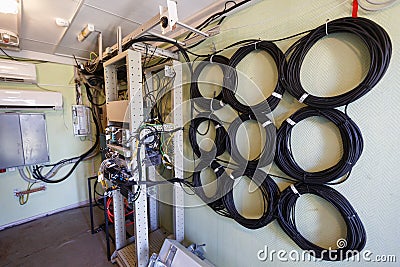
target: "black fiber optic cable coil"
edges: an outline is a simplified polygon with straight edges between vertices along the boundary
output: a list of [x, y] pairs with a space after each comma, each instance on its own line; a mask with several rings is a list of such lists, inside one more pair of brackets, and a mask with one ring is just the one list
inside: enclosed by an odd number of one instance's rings
[[223, 107], [220, 103], [222, 100], [223, 95], [222, 94], [222, 88], [220, 93], [212, 98], [206, 98], [201, 95], [199, 88], [199, 82], [201, 85], [202, 81], [198, 81], [200, 75], [206, 66], [213, 64], [218, 64], [224, 74], [226, 71], [226, 67], [229, 63], [229, 59], [223, 56], [219, 55], [215, 55], [210, 57], [209, 57], [200, 62], [194, 71], [192, 78], [192, 80], [190, 92], [192, 101], [201, 108], [207, 111], [217, 110]]
[[202, 184], [200, 174], [202, 173], [199, 171], [193, 173], [193, 189], [196, 194], [210, 207], [217, 213], [221, 215], [226, 217], [230, 217], [228, 212], [225, 209], [222, 199], [225, 194], [226, 194], [225, 190], [230, 190], [231, 187], [228, 185], [233, 185], [232, 181], [225, 171], [224, 167], [219, 164], [214, 160], [209, 167], [213, 170], [216, 176], [215, 182], [217, 183], [217, 188], [215, 194], [212, 196], [207, 196], [203, 188], [204, 185]]
[[[302, 182], [316, 184], [323, 184], [331, 182], [340, 178], [349, 173], [361, 155], [363, 148], [363, 140], [361, 132], [357, 125], [344, 113], [335, 109], [319, 109], [311, 107], [304, 107], [299, 110], [290, 116], [287, 120], [283, 122], [277, 133], [276, 144], [275, 162], [279, 168], [289, 176]], [[343, 149], [343, 155], [337, 164], [324, 170], [316, 172], [308, 172], [302, 169], [295, 161], [291, 147], [291, 133], [294, 125], [302, 120], [314, 116], [321, 116], [330, 121], [338, 127], [341, 136]]]
[[[253, 113], [259, 114], [262, 113], [268, 113], [275, 109], [281, 99], [284, 92], [284, 87], [280, 84], [283, 76], [283, 70], [286, 69], [286, 60], [283, 53], [274, 43], [267, 41], [255, 41], [255, 42], [240, 48], [234, 53], [229, 62], [229, 67], [226, 72], [224, 79], [223, 94], [223, 101], [230, 105], [239, 112], [248, 114]], [[238, 77], [236, 67], [242, 59], [255, 50], [259, 50], [267, 52], [273, 59], [277, 67], [278, 73], [278, 80], [273, 93], [266, 99], [255, 105], [251, 106], [246, 105], [239, 102], [235, 95], [238, 84]]]
[[[266, 166], [273, 162], [275, 151], [276, 128], [272, 122], [265, 114], [260, 117], [255, 115], [251, 113], [252, 114], [242, 114], [237, 117], [231, 124], [228, 129], [228, 136], [226, 139], [226, 148], [232, 159], [240, 166], [247, 170], [254, 172], [257, 168]], [[243, 157], [238, 149], [237, 142], [237, 134], [238, 130], [242, 123], [253, 120], [259, 123], [261, 127], [265, 129], [265, 136], [266, 138], [264, 146], [260, 154], [257, 158], [250, 160]]]
[[[282, 193], [279, 200], [277, 210], [278, 221], [281, 227], [290, 238], [302, 249], [308, 251], [313, 251], [312, 255], [319, 259], [331, 261], [340, 261], [359, 253], [364, 247], [366, 243], [366, 232], [361, 220], [352, 206], [345, 197], [331, 187], [324, 185], [310, 185], [302, 183], [298, 183], [285, 189]], [[347, 226], [347, 234], [343, 244], [336, 244], [339, 246], [336, 250], [330, 249], [328, 254], [326, 249], [321, 247], [307, 240], [298, 230], [295, 221], [295, 208], [297, 200], [302, 194], [313, 194], [318, 196], [329, 202], [332, 205], [340, 212]]]
[[[195, 171], [201, 170], [210, 165], [213, 160], [218, 156], [224, 153], [226, 149], [226, 143], [227, 133], [225, 129], [218, 119], [215, 115], [208, 112], [198, 113], [190, 122], [189, 135], [189, 141], [192, 147], [194, 154], [200, 159], [200, 163], [195, 167]], [[201, 149], [197, 141], [197, 133], [204, 135], [211, 129], [209, 124], [206, 133], [201, 133], [198, 131], [199, 125], [204, 122], [212, 123], [215, 127], [216, 134], [213, 147], [211, 151], [206, 151]]]
[[[384, 75], [389, 65], [392, 52], [392, 46], [390, 38], [386, 31], [380, 26], [374, 22], [368, 19], [359, 17], [358, 18], [346, 17], [331, 21], [314, 29], [308, 34], [297, 41], [287, 50], [286, 55], [290, 55], [288, 61], [283, 84], [288, 92], [300, 102], [304, 103], [310, 106], [321, 108], [331, 108], [346, 105], [358, 99], [369, 92], [381, 79]], [[309, 94], [303, 87], [300, 80], [301, 66], [306, 55], [313, 45], [328, 34], [341, 32], [350, 33], [360, 38], [366, 45], [370, 55], [370, 65], [369, 70], [363, 81], [350, 91], [337, 96], [325, 97], [320, 97]]]
[[[228, 192], [224, 195], [223, 200], [224, 205], [229, 213], [231, 218], [235, 220], [236, 222], [249, 229], [258, 229], [263, 227], [267, 225], [275, 219], [275, 212], [277, 205], [279, 199], [280, 193], [279, 189], [277, 185], [270, 176], [263, 171], [259, 169], [254, 172], [247, 172], [243, 173], [242, 171], [234, 170], [230, 176], [232, 179], [232, 183], [225, 183], [226, 188], [225, 191]], [[241, 215], [236, 208], [233, 195], [233, 189], [234, 179], [237, 179], [242, 176], [247, 176], [258, 185], [258, 188], [262, 193], [264, 209], [263, 213], [260, 218], [247, 218]]]

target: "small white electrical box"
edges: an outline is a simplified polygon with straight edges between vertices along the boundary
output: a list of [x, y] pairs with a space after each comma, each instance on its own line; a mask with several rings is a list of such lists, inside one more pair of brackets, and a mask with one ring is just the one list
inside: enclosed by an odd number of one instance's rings
[[73, 131], [75, 136], [87, 136], [90, 134], [91, 130], [90, 124], [91, 126], [90, 117], [90, 111], [88, 107], [83, 105], [72, 105], [72, 113], [73, 119], [72, 117], [73, 125]]

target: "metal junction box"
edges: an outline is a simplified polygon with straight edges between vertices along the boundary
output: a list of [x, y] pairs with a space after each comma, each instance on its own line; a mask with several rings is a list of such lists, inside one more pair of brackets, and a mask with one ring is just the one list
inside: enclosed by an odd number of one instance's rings
[[0, 113], [0, 169], [45, 163], [49, 161], [49, 157], [47, 137], [46, 122], [45, 114], [39, 113]]

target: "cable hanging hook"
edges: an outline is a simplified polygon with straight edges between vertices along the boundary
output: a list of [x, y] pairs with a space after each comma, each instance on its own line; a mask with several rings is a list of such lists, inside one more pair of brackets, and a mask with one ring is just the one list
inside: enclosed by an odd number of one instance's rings
[[326, 19], [325, 27], [326, 35], [328, 35], [328, 25], [329, 19]]
[[260, 43], [262, 41], [260, 39], [254, 43], [254, 50], [257, 50], [257, 43]]

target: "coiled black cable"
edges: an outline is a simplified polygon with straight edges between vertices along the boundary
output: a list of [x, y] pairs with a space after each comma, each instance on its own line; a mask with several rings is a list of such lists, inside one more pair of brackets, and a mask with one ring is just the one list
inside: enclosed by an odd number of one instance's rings
[[241, 225], [249, 229], [258, 229], [264, 227], [275, 219], [275, 215], [274, 215], [277, 205], [279, 199], [280, 193], [279, 189], [277, 185], [270, 176], [263, 171], [259, 170], [251, 173], [247, 172], [243, 173], [242, 171], [237, 170], [232, 172], [231, 176], [234, 180], [242, 176], [246, 176], [252, 179], [259, 186], [258, 188], [261, 192], [263, 197], [264, 211], [260, 218], [252, 219], [246, 218], [240, 214], [236, 208], [233, 196], [233, 179], [231, 183], [225, 183], [226, 188], [225, 191], [227, 192], [223, 198], [223, 202], [231, 217], [232, 218]]
[[[242, 114], [235, 119], [231, 124], [228, 129], [228, 138], [226, 138], [226, 148], [229, 153], [231, 157], [239, 166], [243, 166], [245, 169], [253, 172], [259, 167], [263, 167], [268, 165], [273, 162], [274, 157], [276, 144], [275, 143], [276, 133], [276, 129], [274, 125], [270, 119], [266, 116], [259, 117], [251, 113], [252, 114]], [[237, 134], [238, 130], [242, 123], [246, 122], [251, 120], [256, 121], [265, 129], [265, 136], [266, 138], [264, 146], [262, 149], [260, 154], [257, 158], [250, 160], [243, 157], [238, 149], [237, 144]]]
[[[290, 55], [287, 66], [283, 83], [290, 94], [300, 101], [310, 106], [321, 108], [331, 108], [346, 105], [358, 99], [370, 91], [381, 79], [385, 73], [389, 65], [392, 51], [392, 46], [390, 38], [386, 31], [380, 26], [369, 19], [358, 17], [359, 18], [345, 17], [327, 23], [316, 28], [293, 44], [285, 54]], [[320, 97], [309, 94], [303, 87], [300, 80], [300, 74], [303, 61], [308, 52], [317, 41], [329, 34], [339, 32], [345, 32], [353, 34], [360, 38], [364, 42], [368, 49], [371, 59], [369, 70], [363, 81], [356, 87], [349, 91], [340, 95], [328, 97]]]
[[217, 189], [214, 195], [210, 197], [206, 195], [203, 186], [200, 176], [201, 172], [193, 172], [193, 189], [196, 194], [210, 207], [217, 213], [221, 215], [226, 217], [230, 217], [229, 213], [226, 210], [222, 200], [223, 196], [228, 192], [224, 191], [226, 190], [230, 191], [231, 186], [228, 185], [233, 185], [232, 181], [226, 173], [224, 168], [219, 164], [214, 160], [209, 167], [213, 170], [216, 176]]
[[[192, 119], [190, 123], [189, 134], [189, 141], [192, 147], [194, 153], [199, 159], [200, 157], [200, 162], [196, 168], [195, 166], [195, 171], [201, 170], [206, 167], [209, 166], [216, 156], [218, 156], [224, 153], [226, 149], [226, 143], [227, 133], [223, 126], [215, 115], [208, 112], [203, 112], [198, 114]], [[204, 122], [213, 123], [215, 127], [216, 134], [213, 147], [210, 151], [206, 151], [201, 149], [197, 141], [197, 132], [201, 135], [206, 135], [210, 128], [209, 124], [206, 133], [201, 133], [198, 131], [199, 125]]]
[[223, 56], [219, 55], [215, 55], [210, 57], [209, 57], [200, 62], [194, 71], [192, 78], [192, 80], [190, 92], [192, 101], [201, 108], [207, 111], [217, 110], [223, 107], [219, 101], [222, 101], [222, 88], [220, 93], [212, 98], [206, 98], [201, 95], [199, 88], [199, 83], [203, 82], [198, 80], [201, 73], [205, 67], [211, 64], [218, 64], [224, 74], [226, 71], [226, 67], [229, 63], [229, 59]]
[[[285, 189], [282, 193], [279, 200], [277, 210], [278, 220], [281, 227], [290, 238], [302, 249], [308, 251], [313, 251], [312, 255], [319, 259], [331, 261], [340, 261], [359, 253], [364, 247], [366, 243], [366, 232], [360, 218], [352, 206], [345, 197], [331, 187], [324, 185], [310, 185], [302, 183], [298, 183]], [[295, 221], [295, 208], [297, 199], [304, 194], [313, 194], [318, 196], [329, 202], [332, 205], [340, 212], [347, 226], [347, 233], [345, 241], [343, 245], [335, 250], [329, 249], [329, 253], [325, 253], [327, 250], [307, 240], [298, 230]]]
[[[223, 94], [223, 101], [230, 105], [239, 112], [248, 114], [251, 113], [268, 113], [275, 109], [281, 99], [284, 92], [284, 88], [281, 83], [283, 72], [286, 68], [286, 60], [283, 53], [274, 43], [267, 41], [258, 41], [244, 46], [238, 49], [231, 58], [229, 63], [229, 67], [226, 72], [224, 79]], [[255, 50], [259, 50], [267, 52], [273, 59], [277, 67], [278, 73], [278, 78], [276, 86], [273, 93], [266, 99], [255, 105], [250, 106], [240, 103], [235, 95], [238, 81], [238, 76], [235, 68], [242, 59]]]
[[[357, 125], [344, 113], [335, 109], [319, 109], [311, 107], [304, 107], [299, 110], [290, 116], [287, 120], [283, 122], [277, 133], [275, 162], [279, 168], [289, 176], [297, 180], [308, 183], [324, 184], [338, 179], [349, 173], [361, 155], [363, 148], [363, 140], [361, 132]], [[324, 170], [316, 172], [308, 172], [304, 170], [296, 163], [291, 150], [291, 133], [294, 125], [302, 120], [314, 116], [321, 116], [327, 119], [337, 126], [341, 135], [343, 150], [343, 155], [337, 164]]]

